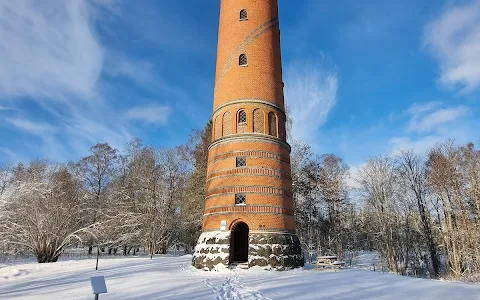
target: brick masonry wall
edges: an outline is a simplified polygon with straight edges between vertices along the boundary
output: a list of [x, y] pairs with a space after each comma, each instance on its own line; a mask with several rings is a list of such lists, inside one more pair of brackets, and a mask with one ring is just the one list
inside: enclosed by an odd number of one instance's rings
[[[303, 265], [303, 259], [295, 229], [294, 208], [290, 162], [290, 147], [286, 141], [286, 128], [283, 89], [280, 43], [280, 35], [277, 0], [222, 0], [221, 5], [214, 98], [212, 136], [212, 143], [209, 148], [203, 232], [198, 244], [193, 263], [196, 267], [206, 267], [210, 269], [217, 264], [225, 264], [228, 239], [226, 235], [220, 241], [217, 237], [234, 229], [236, 225], [242, 222], [247, 224], [250, 231], [249, 238], [249, 265], [269, 265], [273, 267], [292, 267]], [[246, 203], [236, 204], [236, 194], [246, 195]], [[247, 66], [239, 65], [239, 57], [243, 54], [247, 55]], [[240, 20], [241, 10], [247, 10], [248, 20]], [[245, 157], [246, 165], [237, 165], [237, 157], [241, 162]], [[226, 228], [221, 229], [221, 221], [226, 221]]]
[[[249, 227], [262, 230], [295, 230], [295, 223], [293, 217], [293, 207], [291, 174], [289, 162], [289, 150], [285, 148], [285, 144], [278, 138], [264, 140], [265, 135], [252, 135], [248, 139], [238, 140], [235, 135], [226, 140], [212, 144], [209, 157], [209, 164], [207, 172], [207, 192], [203, 230], [218, 230], [221, 221], [226, 220], [229, 227], [237, 218], [243, 218]], [[235, 196], [238, 192], [246, 195], [246, 206], [235, 206]], [[236, 160], [237, 156], [246, 157], [246, 166], [236, 167]]]
[[[253, 229], [294, 231], [292, 188], [290, 164], [290, 146], [286, 143], [285, 130], [285, 119], [280, 44], [280, 37], [277, 0], [222, 0], [221, 5], [214, 104], [212, 136], [207, 173], [207, 193], [203, 229], [205, 231], [218, 229], [222, 220], [226, 220], [229, 227], [240, 217]], [[238, 206], [235, 202], [235, 194], [246, 194], [246, 205]], [[236, 167], [236, 157], [246, 157], [246, 166]], [[239, 58], [240, 54], [247, 54], [247, 66], [239, 66]], [[240, 10], [247, 10], [248, 20], [240, 20]], [[246, 120], [240, 117], [240, 113], [246, 115]]]
[[[276, 104], [283, 108], [283, 90], [280, 43], [280, 32], [278, 18], [278, 5], [276, 0], [222, 0], [221, 4], [218, 45], [214, 103], [215, 108], [233, 99], [244, 98], [261, 98]], [[239, 67], [238, 60], [241, 53], [247, 54], [248, 62], [248, 67]], [[248, 13], [248, 20], [240, 21], [240, 12], [244, 8]]]

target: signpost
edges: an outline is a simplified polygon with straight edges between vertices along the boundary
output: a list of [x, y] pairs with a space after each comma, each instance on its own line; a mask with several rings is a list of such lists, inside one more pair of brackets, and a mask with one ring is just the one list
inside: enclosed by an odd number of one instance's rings
[[90, 280], [93, 293], [95, 296], [95, 298], [93, 299], [98, 300], [99, 298], [99, 294], [107, 293], [107, 290], [105, 282], [104, 276], [97, 276], [93, 277], [90, 277]]

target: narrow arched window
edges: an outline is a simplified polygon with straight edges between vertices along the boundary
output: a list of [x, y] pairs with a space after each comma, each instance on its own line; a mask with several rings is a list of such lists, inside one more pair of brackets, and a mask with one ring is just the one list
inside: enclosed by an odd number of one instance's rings
[[277, 118], [275, 114], [276, 113], [270, 112], [268, 115], [269, 134], [270, 135], [277, 137]]
[[247, 55], [243, 53], [243, 55], [242, 53], [239, 57], [239, 65], [242, 66], [247, 66], [248, 64], [248, 62]]
[[247, 123], [247, 115], [245, 111], [246, 110], [241, 110], [238, 112], [237, 119], [237, 133], [243, 133], [246, 131]]
[[244, 9], [240, 11], [240, 19], [241, 21], [246, 20], [248, 20], [248, 13], [246, 9]]

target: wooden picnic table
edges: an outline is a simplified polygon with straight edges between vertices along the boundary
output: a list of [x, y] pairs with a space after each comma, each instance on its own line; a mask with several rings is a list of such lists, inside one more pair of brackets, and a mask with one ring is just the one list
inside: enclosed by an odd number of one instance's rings
[[319, 267], [324, 268], [328, 267], [329, 268], [334, 271], [336, 271], [341, 268], [345, 265], [345, 262], [337, 260], [337, 256], [319, 256], [321, 257], [317, 257], [316, 268], [314, 269], [318, 270]]

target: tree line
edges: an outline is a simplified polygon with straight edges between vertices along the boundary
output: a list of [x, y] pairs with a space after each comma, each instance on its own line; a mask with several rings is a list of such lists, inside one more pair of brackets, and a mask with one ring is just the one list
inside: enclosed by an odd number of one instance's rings
[[363, 250], [377, 252], [390, 271], [399, 274], [434, 278], [445, 277], [480, 282], [480, 151], [475, 149], [474, 144], [455, 145], [451, 140], [437, 145], [422, 155], [407, 150], [394, 155], [372, 157], [352, 174], [342, 159], [332, 154], [316, 156], [308, 145], [295, 145], [292, 154], [292, 172], [298, 234], [308, 258], [309, 252], [326, 255], [333, 254], [345, 259], [353, 253]]
[[[316, 155], [308, 144], [293, 143], [291, 158], [293, 190], [298, 235], [307, 258], [312, 259], [312, 253], [319, 255], [336, 255], [346, 260], [358, 251], [376, 251], [389, 270], [394, 273], [435, 278], [444, 277], [478, 281], [480, 272], [480, 151], [475, 149], [474, 144], [460, 145], [448, 141], [433, 147], [425, 156], [406, 150], [395, 155], [373, 157], [351, 173], [348, 165], [339, 157], [333, 154]], [[193, 133], [185, 145], [169, 148], [155, 148], [146, 146], [138, 139], [131, 140], [121, 152], [105, 143], [100, 143], [90, 148], [89, 155], [77, 161], [63, 164], [40, 160], [0, 168], [0, 251], [7, 253], [30, 252], [41, 262], [55, 262], [68, 247], [85, 247], [91, 255], [98, 249], [106, 254], [133, 254], [143, 246], [149, 254], [164, 254], [172, 245], [180, 245], [187, 253], [191, 253], [201, 232], [204, 205], [208, 148], [211, 138], [211, 121], [201, 130]]]
[[156, 148], [145, 146], [138, 138], [130, 141], [122, 153], [105, 143], [99, 143], [90, 148], [89, 155], [77, 161], [61, 164], [43, 160], [38, 160], [0, 168], [0, 250], [6, 253], [28, 252], [34, 255], [40, 263], [57, 261], [66, 248], [73, 247], [85, 247], [91, 255], [97, 249], [108, 254], [133, 254], [142, 246], [151, 254], [165, 253], [171, 245], [180, 244], [187, 252], [191, 252], [201, 231], [204, 202], [208, 148], [212, 123], [208, 123], [204, 129], [194, 133], [187, 144], [171, 148]]

